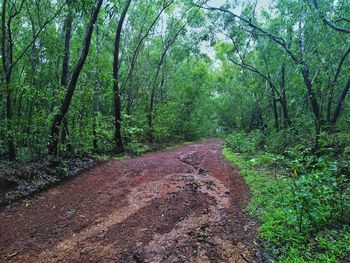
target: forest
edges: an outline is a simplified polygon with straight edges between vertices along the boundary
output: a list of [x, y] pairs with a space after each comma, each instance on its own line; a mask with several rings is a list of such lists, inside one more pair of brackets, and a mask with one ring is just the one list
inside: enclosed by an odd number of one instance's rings
[[[350, 0], [39, 0], [1, 0], [0, 133], [0, 222], [11, 212], [15, 218], [18, 212], [7, 211], [13, 202], [30, 208], [34, 194], [56, 187], [60, 181], [75, 182], [88, 170], [110, 162], [127, 162], [136, 158], [130, 167], [137, 166], [137, 159], [152, 152], [160, 155], [165, 151], [180, 147], [191, 150], [189, 161], [180, 154], [178, 159], [193, 166], [197, 173], [214, 170], [214, 166], [198, 168], [202, 163], [193, 160], [194, 151], [189, 144], [204, 142], [209, 153], [219, 147], [209, 138], [219, 138], [221, 153], [240, 174], [246, 184], [249, 202], [240, 208], [243, 214], [257, 222], [253, 231], [259, 251], [259, 259], [250, 258], [247, 252], [240, 252], [241, 260], [224, 260], [228, 252], [196, 261], [177, 256], [178, 261], [144, 260], [141, 252], [131, 261], [119, 258], [118, 262], [350, 262], [350, 115], [349, 111], [350, 69]], [[25, 262], [24, 252], [8, 250], [10, 244], [0, 238], [0, 262]], [[67, 258], [59, 262], [90, 262], [81, 257], [76, 261]], [[40, 260], [32, 262], [49, 262], [48, 257]], [[218, 158], [217, 166], [226, 167]], [[191, 187], [198, 188], [201, 183], [193, 183]], [[207, 160], [203, 152], [199, 160]], [[167, 167], [160, 160], [158, 166]]]

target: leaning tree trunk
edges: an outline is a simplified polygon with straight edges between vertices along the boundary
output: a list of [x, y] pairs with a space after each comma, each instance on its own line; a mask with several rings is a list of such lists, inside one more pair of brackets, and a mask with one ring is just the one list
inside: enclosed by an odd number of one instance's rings
[[314, 115], [315, 125], [315, 130], [316, 134], [315, 141], [315, 150], [318, 150], [320, 134], [321, 130], [321, 115], [318, 103], [316, 96], [316, 94], [313, 89], [311, 79], [310, 81], [309, 74], [309, 69], [307, 64], [304, 64], [304, 66], [302, 70], [302, 72], [304, 83], [307, 89], [308, 94], [312, 109]]
[[[301, 71], [302, 73], [304, 83], [306, 87], [309, 98], [314, 116], [315, 124], [315, 134], [316, 132], [315, 140], [314, 149], [315, 147], [315, 152], [317, 152], [319, 147], [319, 141], [321, 129], [321, 114], [319, 104], [317, 100], [317, 96], [313, 88], [313, 85], [309, 75], [310, 73], [309, 66], [307, 61], [303, 61], [302, 64], [303, 67]], [[305, 45], [304, 33], [304, 29], [302, 26], [302, 16], [300, 16], [299, 19], [299, 44], [301, 53], [304, 57], [306, 48]]]
[[[71, 34], [72, 30], [72, 19], [73, 21], [71, 10], [69, 10], [67, 16], [65, 23], [65, 43], [63, 60], [62, 65], [61, 81], [61, 85], [66, 91], [67, 89], [69, 71], [70, 51]], [[61, 141], [64, 145], [67, 141], [68, 136], [69, 138], [68, 116], [65, 116], [63, 120], [63, 125], [61, 133]], [[66, 146], [66, 150], [70, 153], [72, 152], [72, 148], [69, 142], [68, 142]]]
[[350, 79], [349, 77], [344, 88], [338, 99], [336, 107], [332, 116], [331, 121], [332, 124], [336, 124], [338, 118], [340, 114], [343, 107], [344, 101], [349, 91], [350, 87]]
[[89, 51], [93, 29], [97, 19], [103, 0], [98, 0], [96, 5], [92, 13], [91, 18], [87, 27], [86, 32], [82, 46], [82, 48], [79, 59], [73, 71], [68, 85], [66, 94], [60, 108], [60, 111], [54, 116], [51, 128], [49, 147], [49, 154], [53, 155], [57, 154], [58, 143], [58, 139], [61, 125], [64, 118], [68, 110], [75, 90], [79, 76], [87, 58]]
[[116, 153], [120, 153], [124, 151], [121, 132], [121, 101], [119, 89], [119, 55], [121, 35], [122, 27], [129, 7], [132, 0], [126, 0], [121, 16], [118, 23], [115, 37], [114, 50], [113, 73], [113, 81], [114, 103], [114, 126], [115, 132], [114, 130], [115, 149]]
[[287, 128], [292, 126], [291, 119], [290, 119], [288, 110], [286, 94], [286, 90], [285, 71], [285, 64], [282, 65], [281, 74], [281, 94], [280, 103], [281, 103], [284, 120], [284, 126], [287, 127]]
[[328, 104], [327, 113], [328, 121], [332, 124], [336, 124], [338, 118], [342, 108], [345, 99], [349, 91], [350, 86], [349, 79], [347, 81], [344, 88], [337, 101], [337, 104], [333, 114], [331, 114], [331, 110], [333, 101], [333, 96], [335, 87], [341, 72], [341, 70], [347, 57], [350, 53], [350, 46], [343, 55], [340, 61], [338, 66], [333, 80], [331, 84], [329, 97], [328, 100]]

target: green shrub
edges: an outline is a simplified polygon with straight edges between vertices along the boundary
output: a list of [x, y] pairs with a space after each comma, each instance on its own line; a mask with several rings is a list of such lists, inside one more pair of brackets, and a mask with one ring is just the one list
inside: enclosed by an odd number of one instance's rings
[[250, 133], [240, 132], [236, 132], [232, 133], [226, 137], [225, 144], [225, 145], [231, 149], [236, 152], [245, 153], [252, 153], [256, 151], [258, 149], [262, 147], [264, 140], [264, 136], [262, 132], [258, 130]]
[[267, 150], [274, 153], [278, 153], [280, 154], [284, 152], [286, 148], [292, 147], [296, 145], [300, 142], [300, 138], [290, 129], [286, 129], [278, 131], [274, 130], [269, 133], [266, 137], [266, 146]]
[[[280, 157], [267, 153], [251, 152], [247, 154], [234, 153], [238, 147], [228, 148], [230, 144], [226, 143], [226, 147], [223, 151], [225, 157], [239, 167], [241, 175], [244, 177], [252, 192], [252, 198], [247, 208], [249, 212], [260, 219], [262, 223], [259, 229], [259, 234], [266, 243], [266, 248], [281, 262], [338, 262], [338, 259], [350, 259], [350, 228], [347, 221], [350, 216], [350, 185], [349, 178], [342, 173], [338, 163], [330, 161], [326, 158], [311, 158], [308, 154], [308, 149], [301, 150], [297, 148], [290, 150], [289, 156], [296, 158], [292, 161], [286, 158]], [[282, 162], [287, 165], [288, 169], [277, 175], [272, 175], [270, 167]], [[282, 176], [283, 172], [286, 176]]]

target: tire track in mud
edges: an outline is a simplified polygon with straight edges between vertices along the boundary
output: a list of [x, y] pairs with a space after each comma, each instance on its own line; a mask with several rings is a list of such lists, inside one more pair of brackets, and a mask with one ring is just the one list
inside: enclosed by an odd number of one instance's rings
[[[35, 197], [31, 201], [33, 212], [21, 203], [0, 212], [0, 220], [4, 219], [6, 227], [0, 227], [0, 262], [6, 262], [198, 262], [257, 262], [258, 246], [254, 243], [256, 227], [244, 210], [250, 196], [246, 186], [236, 170], [229, 166], [220, 153], [221, 142], [217, 140], [210, 140], [202, 143], [184, 146], [171, 151], [150, 154], [122, 161], [112, 161], [85, 174], [78, 178]], [[64, 231], [59, 231], [55, 234], [45, 233], [55, 228], [59, 224], [63, 224]], [[64, 217], [53, 217], [52, 212], [67, 211]], [[41, 224], [34, 224], [42, 219], [38, 216], [48, 214]], [[22, 215], [20, 220], [15, 218], [18, 214]], [[53, 193], [61, 198], [52, 198]], [[29, 233], [42, 233], [37, 236]], [[28, 218], [26, 227], [24, 218]]]

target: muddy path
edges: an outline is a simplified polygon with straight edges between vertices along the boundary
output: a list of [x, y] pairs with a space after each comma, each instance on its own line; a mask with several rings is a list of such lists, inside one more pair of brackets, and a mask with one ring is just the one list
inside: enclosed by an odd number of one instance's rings
[[195, 262], [199, 263], [212, 262], [255, 262], [258, 250], [254, 241], [256, 229], [254, 221], [243, 211], [249, 199], [249, 193], [246, 185], [236, 170], [229, 165], [221, 154], [221, 142], [217, 140], [210, 140], [199, 144], [187, 145], [171, 151], [147, 154], [141, 157], [119, 161], [113, 160], [99, 166], [74, 179], [40, 194], [30, 200], [17, 203], [0, 211], [0, 262], [169, 262]]

